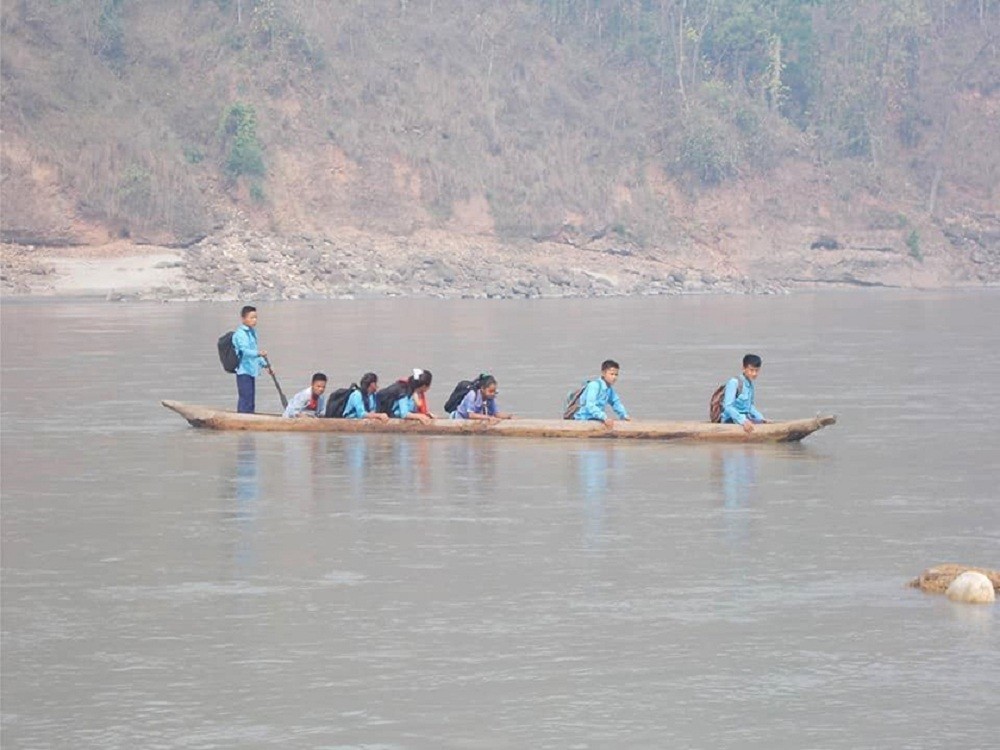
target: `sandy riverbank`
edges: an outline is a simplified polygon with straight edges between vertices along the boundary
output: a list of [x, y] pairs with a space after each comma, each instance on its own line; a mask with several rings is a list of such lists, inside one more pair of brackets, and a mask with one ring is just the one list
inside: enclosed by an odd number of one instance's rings
[[107, 245], [72, 248], [28, 248], [7, 245], [3, 249], [3, 290], [6, 295], [20, 295], [109, 299], [186, 296], [187, 290], [184, 251], [158, 247], [142, 246], [126, 243], [115, 243]]

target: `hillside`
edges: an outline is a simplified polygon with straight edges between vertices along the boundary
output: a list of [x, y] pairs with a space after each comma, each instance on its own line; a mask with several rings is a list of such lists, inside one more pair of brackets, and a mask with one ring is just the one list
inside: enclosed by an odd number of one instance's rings
[[[25, 274], [56, 246], [152, 245], [177, 249], [192, 294], [238, 296], [442, 290], [531, 296], [555, 291], [645, 293], [718, 286], [730, 291], [755, 291], [797, 283], [932, 285], [997, 283], [1000, 273], [1000, 0], [777, 0], [514, 0], [502, 4], [468, 0], [59, 0], [2, 6], [2, 228], [6, 291], [30, 291]], [[416, 270], [433, 268], [431, 285]]]

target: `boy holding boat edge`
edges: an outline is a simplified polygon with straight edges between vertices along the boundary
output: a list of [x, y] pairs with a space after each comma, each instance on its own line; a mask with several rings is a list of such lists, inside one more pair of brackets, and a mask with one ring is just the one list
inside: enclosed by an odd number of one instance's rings
[[722, 401], [721, 423], [733, 423], [741, 425], [746, 433], [753, 433], [755, 424], [761, 424], [767, 421], [755, 405], [755, 382], [759, 375], [762, 364], [762, 358], [755, 354], [745, 354], [742, 363], [742, 372], [740, 376], [731, 378], [726, 384]]
[[613, 387], [619, 376], [620, 366], [615, 360], [604, 360], [601, 366], [601, 377], [588, 383], [579, 397], [579, 406], [573, 415], [573, 419], [584, 421], [602, 421], [608, 429], [614, 426], [614, 420], [606, 416], [606, 408], [609, 404], [615, 413], [621, 420], [630, 421], [630, 417]]
[[294, 395], [290, 400], [283, 414], [287, 418], [316, 417], [325, 414], [325, 398], [324, 394], [327, 384], [327, 378], [324, 373], [318, 372], [312, 376], [311, 386]]

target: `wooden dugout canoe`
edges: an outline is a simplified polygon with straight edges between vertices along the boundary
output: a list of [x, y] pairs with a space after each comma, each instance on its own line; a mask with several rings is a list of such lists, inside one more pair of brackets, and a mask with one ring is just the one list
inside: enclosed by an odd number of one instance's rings
[[593, 439], [627, 439], [751, 443], [797, 442], [814, 432], [837, 421], [835, 416], [818, 416], [814, 418], [757, 425], [753, 433], [747, 434], [738, 425], [704, 422], [656, 421], [616, 421], [611, 429], [599, 423], [556, 419], [521, 419], [505, 420], [491, 425], [481, 421], [438, 419], [426, 425], [414, 420], [391, 420], [387, 423], [368, 420], [303, 418], [287, 419], [275, 414], [243, 414], [166, 400], [161, 404], [181, 415], [195, 428], [229, 431], [372, 433], [388, 433], [454, 435], [485, 434], [500, 436]]

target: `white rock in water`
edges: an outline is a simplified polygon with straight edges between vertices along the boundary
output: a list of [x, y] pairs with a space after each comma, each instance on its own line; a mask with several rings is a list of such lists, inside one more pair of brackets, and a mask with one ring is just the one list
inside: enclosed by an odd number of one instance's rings
[[981, 573], [973, 571], [966, 571], [954, 579], [945, 592], [946, 596], [952, 601], [968, 603], [993, 603], [995, 599], [995, 591], [989, 578]]

